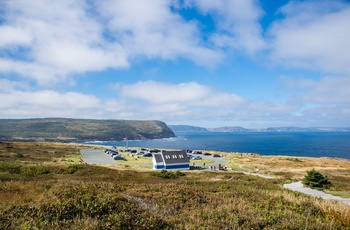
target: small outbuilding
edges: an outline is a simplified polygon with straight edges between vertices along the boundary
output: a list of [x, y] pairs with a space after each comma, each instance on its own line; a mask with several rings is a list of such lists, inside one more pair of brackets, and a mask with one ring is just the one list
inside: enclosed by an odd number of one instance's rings
[[186, 151], [164, 151], [164, 150], [159, 153], [153, 153], [153, 157], [152, 159], [153, 165], [153, 169], [158, 170], [164, 169], [167, 170], [189, 170], [190, 168], [190, 162], [188, 157], [186, 153]]

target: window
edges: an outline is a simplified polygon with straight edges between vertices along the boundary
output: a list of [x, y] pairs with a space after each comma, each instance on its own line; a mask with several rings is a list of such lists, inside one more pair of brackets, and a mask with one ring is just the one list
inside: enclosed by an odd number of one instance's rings
[[171, 157], [168, 155], [165, 156], [166, 159], [170, 159]]
[[177, 156], [175, 155], [171, 156], [174, 158], [172, 159], [177, 159]]
[[183, 155], [179, 155], [179, 158], [184, 158], [184, 156]]

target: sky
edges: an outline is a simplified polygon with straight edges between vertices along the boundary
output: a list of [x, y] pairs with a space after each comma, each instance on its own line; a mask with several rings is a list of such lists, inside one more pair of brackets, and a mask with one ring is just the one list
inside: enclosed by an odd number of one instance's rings
[[259, 128], [289, 126], [308, 127], [350, 127], [350, 1], [342, 0], [185, 0], [110, 0], [97, 1], [91, 0], [0, 0], [0, 118], [6, 119], [55, 117], [99, 119], [160, 120], [170, 125], [192, 125], [210, 128], [226, 126], [240, 126], [248, 128]]

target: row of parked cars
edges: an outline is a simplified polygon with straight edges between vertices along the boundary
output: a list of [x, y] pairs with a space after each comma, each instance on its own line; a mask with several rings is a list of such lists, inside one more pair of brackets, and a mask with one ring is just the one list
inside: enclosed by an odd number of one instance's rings
[[114, 160], [124, 160], [125, 158], [117, 152], [114, 150], [109, 149], [105, 149], [104, 151], [105, 153], [111, 155], [109, 156], [113, 157]]
[[[217, 157], [221, 157], [221, 155], [217, 154], [213, 154], [206, 152], [199, 151], [193, 150], [186, 150], [187, 153], [189, 158], [192, 159], [194, 159], [199, 160], [203, 158], [197, 155], [200, 155], [208, 156]], [[192, 155], [192, 154], [196, 154], [197, 156]]]
[[188, 158], [191, 159], [196, 160], [200, 160], [203, 158], [200, 156], [194, 156], [190, 154], [188, 154]]

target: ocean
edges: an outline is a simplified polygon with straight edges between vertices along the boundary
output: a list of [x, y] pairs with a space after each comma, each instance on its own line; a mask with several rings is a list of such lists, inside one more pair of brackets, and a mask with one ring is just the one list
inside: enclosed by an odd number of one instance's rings
[[263, 155], [277, 155], [296, 156], [319, 157], [324, 157], [343, 158], [350, 159], [350, 132], [245, 132], [239, 133], [205, 132], [198, 133], [178, 132], [174, 138], [169, 138], [153, 140], [132, 140], [126, 141], [96, 142], [88, 142], [95, 144], [118, 146], [138, 147], [153, 148], [181, 149], [202, 150], [214, 150], [228, 152], [257, 153]]

